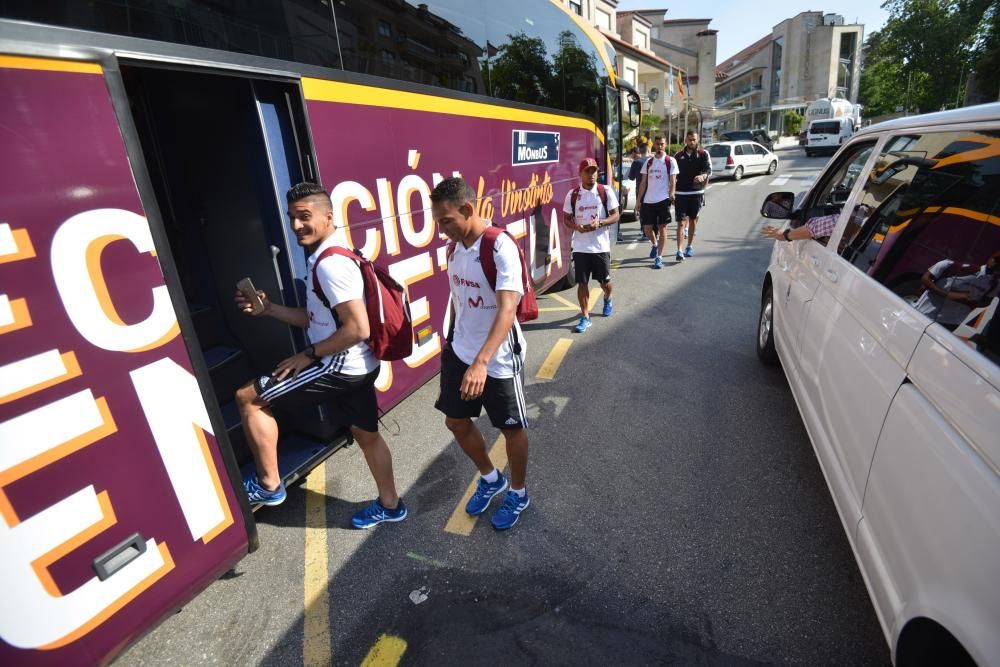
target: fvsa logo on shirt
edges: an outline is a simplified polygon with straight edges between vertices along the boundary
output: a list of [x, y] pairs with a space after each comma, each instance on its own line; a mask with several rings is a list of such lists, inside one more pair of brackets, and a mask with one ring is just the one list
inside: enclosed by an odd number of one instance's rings
[[554, 162], [559, 162], [559, 150], [560, 132], [545, 132], [521, 130], [512, 130], [512, 165], [523, 165]]

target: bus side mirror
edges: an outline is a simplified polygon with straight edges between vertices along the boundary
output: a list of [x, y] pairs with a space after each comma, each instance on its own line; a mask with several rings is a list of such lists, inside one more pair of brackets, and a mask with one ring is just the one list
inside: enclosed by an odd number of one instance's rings
[[628, 101], [629, 120], [632, 128], [636, 128], [639, 127], [641, 120], [641, 110], [639, 98], [634, 92], [629, 91], [627, 95]]

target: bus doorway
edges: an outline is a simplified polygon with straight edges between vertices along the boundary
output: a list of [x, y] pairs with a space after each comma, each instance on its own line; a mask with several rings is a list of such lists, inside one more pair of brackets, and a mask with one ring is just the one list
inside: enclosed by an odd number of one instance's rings
[[[229, 441], [244, 473], [253, 465], [234, 399], [236, 390], [251, 378], [271, 373], [277, 363], [305, 345], [304, 332], [268, 318], [251, 318], [237, 311], [233, 301], [236, 283], [246, 276], [274, 302], [294, 307], [305, 304], [305, 252], [297, 245], [286, 221], [285, 191], [296, 182], [315, 179], [304, 113], [297, 83], [166, 68], [144, 64], [122, 64], [122, 75], [143, 155], [193, 327], [202, 354], [210, 381]], [[280, 416], [282, 437], [278, 450], [281, 474], [287, 484], [297, 480], [346, 442], [346, 430], [326, 419], [324, 410], [311, 410], [302, 414]]]

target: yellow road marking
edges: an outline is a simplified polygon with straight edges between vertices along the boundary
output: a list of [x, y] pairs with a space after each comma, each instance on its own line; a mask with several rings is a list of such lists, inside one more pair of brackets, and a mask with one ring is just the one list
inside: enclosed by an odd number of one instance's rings
[[537, 379], [544, 379], [549, 380], [553, 379], [557, 370], [567, 353], [569, 348], [572, 343], [572, 339], [568, 338], [560, 338], [556, 343], [546, 358], [536, 376]]
[[573, 309], [578, 309], [578, 304], [572, 302], [558, 294], [554, 293], [546, 296], [549, 296], [553, 299]]
[[[445, 526], [445, 532], [466, 536], [470, 535], [476, 524], [477, 517], [470, 516], [465, 511], [466, 504], [474, 492], [480, 476], [477, 472]], [[504, 438], [501, 434], [489, 452], [489, 456], [496, 469], [501, 471], [505, 469], [508, 462]]]
[[306, 479], [304, 487], [307, 491], [305, 515], [305, 547], [303, 662], [305, 667], [325, 667], [332, 664], [332, 654], [329, 619], [328, 563], [326, 513], [326, 476], [325, 463], [315, 468]]
[[360, 667], [395, 667], [399, 662], [407, 647], [407, 642], [399, 637], [382, 634], [370, 650]]

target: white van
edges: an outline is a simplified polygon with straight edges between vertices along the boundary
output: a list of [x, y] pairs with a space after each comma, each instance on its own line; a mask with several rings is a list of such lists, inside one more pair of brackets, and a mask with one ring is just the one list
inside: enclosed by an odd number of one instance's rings
[[806, 153], [808, 157], [824, 152], [833, 153], [854, 133], [854, 121], [848, 117], [837, 117], [811, 121], [808, 126], [807, 132]]
[[820, 232], [816, 217], [835, 214], [836, 223], [828, 237], [776, 242], [763, 281], [756, 344], [760, 359], [782, 365], [897, 665], [958, 664], [1000, 665], [1000, 295], [1000, 103], [884, 122], [852, 135], [796, 207], [792, 192], [770, 194], [760, 214]]

